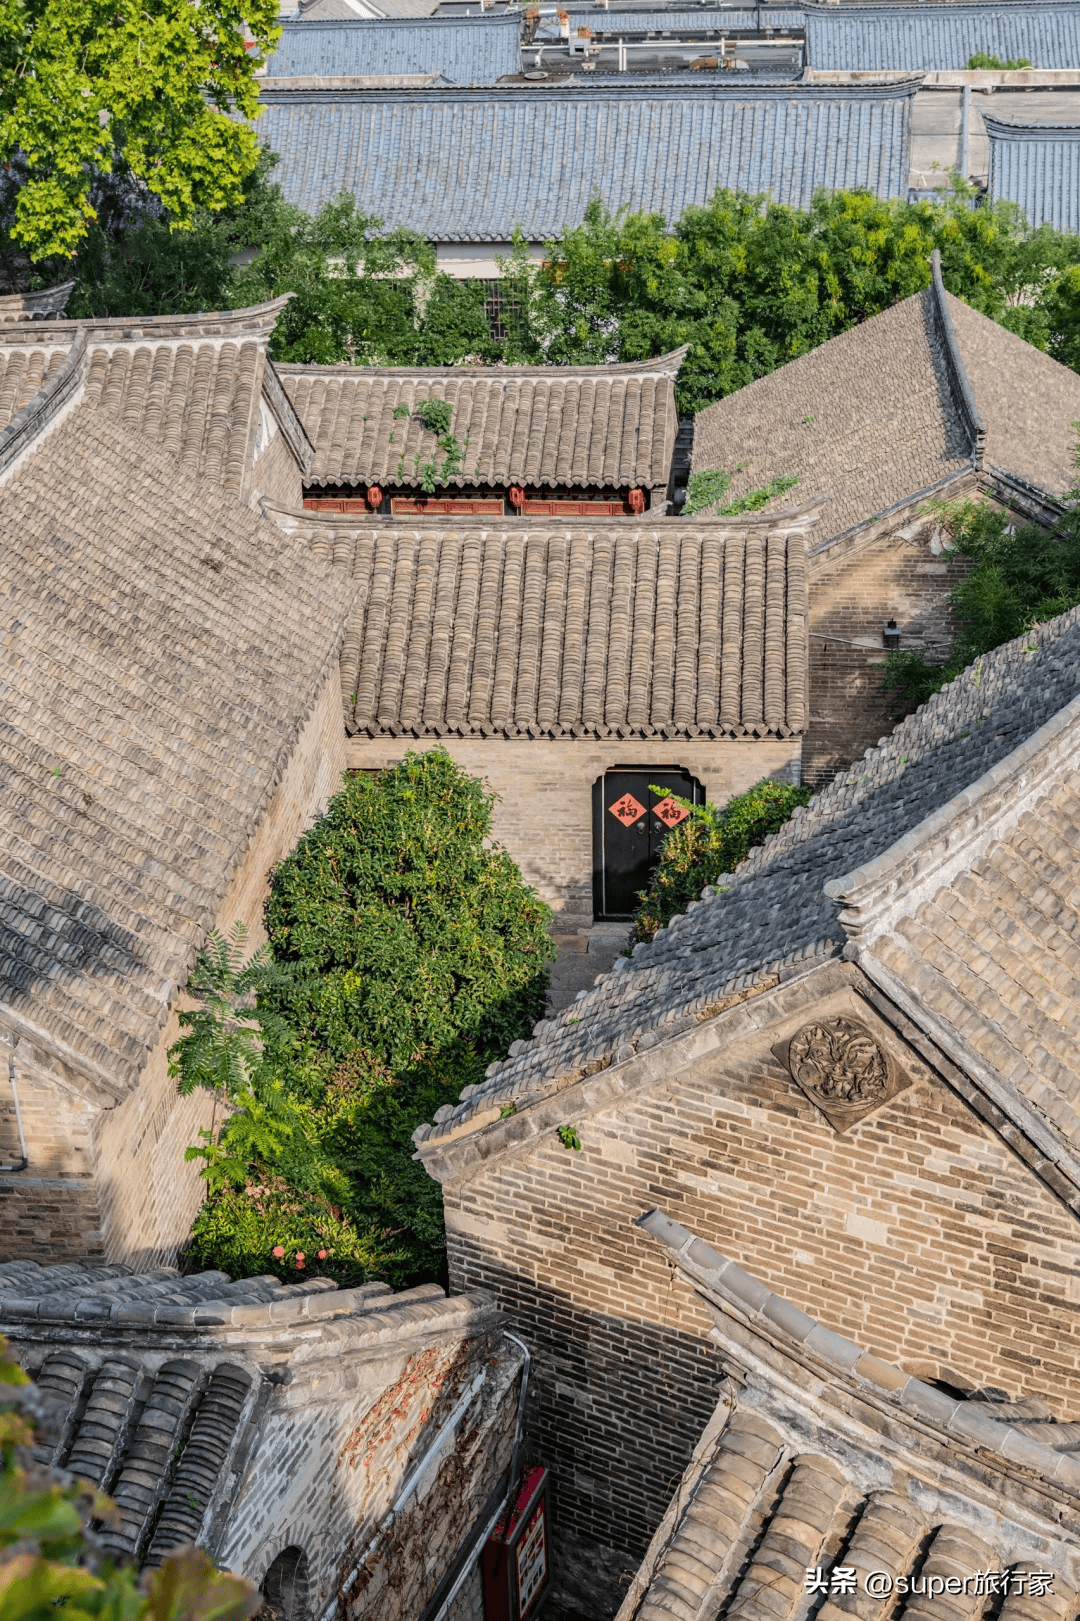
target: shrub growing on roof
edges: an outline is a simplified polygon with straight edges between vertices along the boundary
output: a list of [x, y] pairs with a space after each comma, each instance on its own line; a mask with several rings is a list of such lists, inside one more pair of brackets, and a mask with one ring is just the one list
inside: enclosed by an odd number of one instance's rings
[[794, 810], [810, 801], [811, 789], [765, 779], [721, 808], [710, 802], [700, 806], [679, 798], [691, 814], [667, 835], [649, 889], [641, 894], [631, 942], [651, 941], [659, 930], [723, 874], [733, 871], [755, 846], [786, 823]]

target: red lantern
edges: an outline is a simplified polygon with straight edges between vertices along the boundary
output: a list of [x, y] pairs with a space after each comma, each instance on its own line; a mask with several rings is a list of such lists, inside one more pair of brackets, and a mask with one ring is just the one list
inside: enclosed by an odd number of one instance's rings
[[366, 498], [369, 505], [373, 510], [378, 509], [381, 505], [383, 501], [383, 491], [379, 486], [374, 485], [367, 488], [366, 493]]
[[634, 488], [629, 491], [628, 500], [631, 511], [636, 514], [640, 514], [645, 511], [646, 501], [644, 490], [640, 488]]
[[525, 499], [525, 493], [524, 489], [518, 486], [511, 486], [508, 493], [511, 504], [519, 509], [523, 506]]

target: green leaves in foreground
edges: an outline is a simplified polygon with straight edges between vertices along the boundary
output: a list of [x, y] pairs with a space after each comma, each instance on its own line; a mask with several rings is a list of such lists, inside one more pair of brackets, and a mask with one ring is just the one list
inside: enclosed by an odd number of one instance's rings
[[215, 211], [239, 200], [243, 180], [256, 166], [259, 145], [249, 121], [258, 115], [256, 70], [279, 38], [274, 0], [199, 0], [142, 0], [139, 6], [120, 10], [105, 0], [0, 0], [0, 165], [20, 165], [21, 180], [14, 206], [13, 234], [34, 260], [74, 254], [96, 216], [90, 197], [95, 174], [108, 173], [120, 156], [135, 180], [167, 210], [174, 228], [189, 228], [199, 208]]

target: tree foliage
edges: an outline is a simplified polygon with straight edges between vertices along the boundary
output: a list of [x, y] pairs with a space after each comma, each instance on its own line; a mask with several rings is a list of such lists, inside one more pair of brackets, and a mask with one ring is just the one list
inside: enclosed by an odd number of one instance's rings
[[[195, 208], [187, 231], [176, 232], [173, 217], [121, 158], [110, 174], [94, 176], [90, 196], [96, 214], [74, 263], [56, 257], [38, 266], [37, 286], [76, 275], [72, 315], [138, 315], [236, 307], [291, 293], [271, 340], [276, 359], [304, 362], [427, 365], [472, 361], [580, 363], [641, 360], [685, 344], [689, 348], [677, 385], [680, 410], [692, 413], [926, 286], [932, 249], [940, 250], [945, 284], [954, 294], [1068, 365], [1080, 366], [1080, 238], [1045, 227], [1030, 231], [1016, 205], [978, 200], [972, 187], [954, 175], [933, 199], [883, 201], [867, 192], [820, 193], [806, 210], [782, 206], [762, 196], [723, 190], [670, 227], [659, 214], [612, 214], [598, 199], [536, 259], [519, 231], [500, 269], [501, 338], [492, 338], [482, 283], [457, 281], [439, 272], [433, 247], [412, 231], [387, 231], [345, 194], [310, 215], [285, 203], [271, 176], [275, 159], [265, 151], [235, 200], [217, 211]], [[11, 224], [24, 175], [17, 164], [0, 184], [0, 215]], [[9, 241], [1, 271], [11, 285], [20, 278]]]
[[90, 193], [96, 176], [110, 173], [119, 155], [132, 176], [166, 209], [173, 227], [189, 228], [199, 209], [215, 211], [240, 200], [242, 179], [256, 166], [259, 145], [250, 121], [258, 112], [255, 69], [279, 38], [274, 0], [146, 0], [124, 11], [104, 0], [0, 0], [0, 164], [22, 166], [14, 202], [13, 235], [34, 260], [75, 252], [96, 215]]
[[269, 945], [241, 966], [242, 937], [212, 939], [191, 981], [201, 1006], [182, 1016], [188, 1031], [170, 1054], [183, 1090], [204, 1086], [227, 1100], [227, 1114], [187, 1155], [202, 1159], [211, 1197], [196, 1221], [192, 1244], [197, 1258], [235, 1273], [272, 1271], [291, 1280], [312, 1266], [349, 1284], [377, 1274], [401, 1283], [436, 1273], [443, 1245], [440, 1189], [413, 1160], [412, 1131], [451, 1101], [541, 1017], [553, 948], [547, 928], [550, 915], [505, 852], [490, 843], [492, 796], [439, 748], [372, 775], [356, 773], [274, 874], [266, 911]]
[[[730, 872], [758, 845], [787, 822], [796, 808], [809, 802], [811, 789], [764, 779], [746, 792], [731, 799], [722, 808], [710, 802], [700, 806], [672, 794], [691, 814], [666, 835], [658, 864], [648, 890], [642, 893], [635, 917], [632, 942], [649, 941], [707, 887], [723, 874]], [[654, 793], [665, 793], [669, 790], [653, 789]]]
[[[924, 512], [934, 515], [952, 540], [956, 555], [971, 559], [971, 569], [951, 593], [958, 627], [944, 665], [931, 666], [920, 651], [912, 649], [892, 653], [886, 661], [885, 688], [899, 692], [908, 706], [917, 705], [952, 680], [983, 654], [1080, 603], [1080, 480], [1066, 497], [1065, 513], [1049, 530], [1035, 523], [1015, 523], [1009, 514], [981, 496], [949, 501], [939, 497], [927, 503]], [[1080, 445], [1073, 462], [1080, 469]]]
[[[1044, 348], [1050, 345], [1048, 308], [1068, 270], [1080, 260], [1080, 239], [1045, 227], [1031, 233], [1015, 204], [975, 205], [974, 189], [955, 176], [932, 201], [882, 200], [867, 192], [819, 192], [808, 209], [789, 208], [762, 196], [720, 189], [706, 206], [688, 208], [672, 229], [659, 214], [612, 214], [598, 198], [589, 205], [583, 223], [546, 245], [543, 263], [532, 262], [520, 237], [502, 268], [515, 311], [506, 358], [573, 363], [638, 360], [689, 344], [677, 385], [680, 410], [690, 414], [926, 286], [932, 250], [940, 250], [946, 287], [981, 311]], [[1059, 351], [1077, 341], [1076, 293], [1056, 303]]]
[[119, 1516], [110, 1499], [87, 1482], [64, 1480], [36, 1462], [29, 1449], [36, 1436], [34, 1422], [18, 1401], [29, 1382], [0, 1337], [0, 1621], [54, 1621], [58, 1610], [73, 1621], [244, 1621], [259, 1609], [262, 1596], [249, 1582], [217, 1570], [206, 1554], [193, 1548], [176, 1551], [157, 1570], [148, 1570], [140, 1581], [134, 1568], [103, 1556], [92, 1527], [93, 1522], [119, 1523]]

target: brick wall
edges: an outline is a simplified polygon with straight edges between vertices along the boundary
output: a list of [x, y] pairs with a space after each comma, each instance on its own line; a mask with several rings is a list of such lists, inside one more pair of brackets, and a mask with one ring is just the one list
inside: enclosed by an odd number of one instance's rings
[[[804, 743], [803, 777], [812, 787], [824, 784], [892, 729], [905, 710], [899, 694], [882, 692], [886, 656], [882, 631], [891, 618], [902, 632], [901, 648], [923, 651], [930, 663], [944, 662], [955, 626], [949, 597], [954, 586], [966, 575], [968, 564], [950, 556], [934, 519], [918, 517], [919, 502], [846, 542], [842, 540], [813, 559], [810, 580], [810, 722]], [[960, 480], [950, 495], [965, 493], [969, 485]]]
[[552, 1125], [529, 1149], [515, 1150], [445, 1188], [452, 1285], [494, 1290], [535, 1354], [537, 1374], [529, 1416], [530, 1445], [556, 1471], [563, 1590], [590, 1614], [613, 1615], [622, 1577], [640, 1557], [716, 1399], [721, 1370], [717, 1350], [705, 1339], [710, 1318], [663, 1254], [633, 1224], [656, 1205], [830, 1327], [913, 1372], [1043, 1395], [1060, 1418], [1080, 1416], [1079, 1227], [1076, 1220], [929, 1070], [885, 1108], [839, 1136], [810, 1104], [770, 1052], [785, 1019], [821, 1016], [841, 987], [859, 982], [854, 970], [834, 964], [746, 1005], [759, 1032], [681, 1071], [673, 1054], [664, 1083], [651, 1082], [618, 1104], [577, 1115], [572, 1087], [549, 1106], [576, 1122], [581, 1153], [564, 1150]]
[[[721, 803], [767, 776], [789, 781], [798, 768], [799, 739], [734, 739], [574, 741], [446, 738], [442, 743], [465, 771], [484, 778], [498, 797], [493, 816], [493, 837], [508, 850], [528, 881], [555, 910], [558, 921], [586, 923], [593, 917], [593, 784], [605, 770], [615, 766], [680, 765], [701, 781], [709, 798]], [[418, 752], [437, 745], [428, 740], [350, 738], [347, 742], [348, 766], [371, 769], [400, 760], [410, 747]]]
[[[383, 1355], [341, 1358], [336, 1369], [297, 1367], [294, 1383], [280, 1391], [266, 1417], [237, 1499], [231, 1504], [227, 1536], [214, 1553], [217, 1562], [260, 1582], [274, 1559], [287, 1547], [302, 1551], [308, 1573], [308, 1616], [321, 1614], [338, 1593], [338, 1615], [350, 1621], [416, 1621], [508, 1467], [513, 1446], [522, 1354], [498, 1333], [489, 1332], [455, 1343], [388, 1343]], [[391, 1507], [456, 1406], [480, 1372], [485, 1382], [417, 1487], [389, 1526], [385, 1523]]]
[[256, 507], [260, 496], [292, 510], [301, 510], [303, 501], [303, 486], [299, 467], [285, 437], [275, 423], [273, 436], [255, 463], [249, 477], [250, 491], [248, 499]]
[[[184, 1162], [184, 1150], [211, 1121], [213, 1103], [206, 1093], [181, 1100], [168, 1073], [167, 1050], [181, 1033], [174, 1009], [144, 1067], [137, 1088], [119, 1103], [45, 1051], [21, 1042], [14, 1054], [31, 1165], [28, 1173], [0, 1174], [0, 1211], [7, 1213], [0, 1235], [0, 1259], [106, 1255], [141, 1268], [172, 1260], [186, 1237], [204, 1190], [197, 1165]], [[219, 908], [214, 925], [226, 933], [238, 918], [247, 922], [253, 947], [262, 936], [262, 909], [269, 869], [289, 851], [335, 790], [344, 768], [339, 677], [333, 666], [276, 790]], [[9, 1146], [14, 1137], [5, 1061], [0, 1070], [0, 1141]]]

